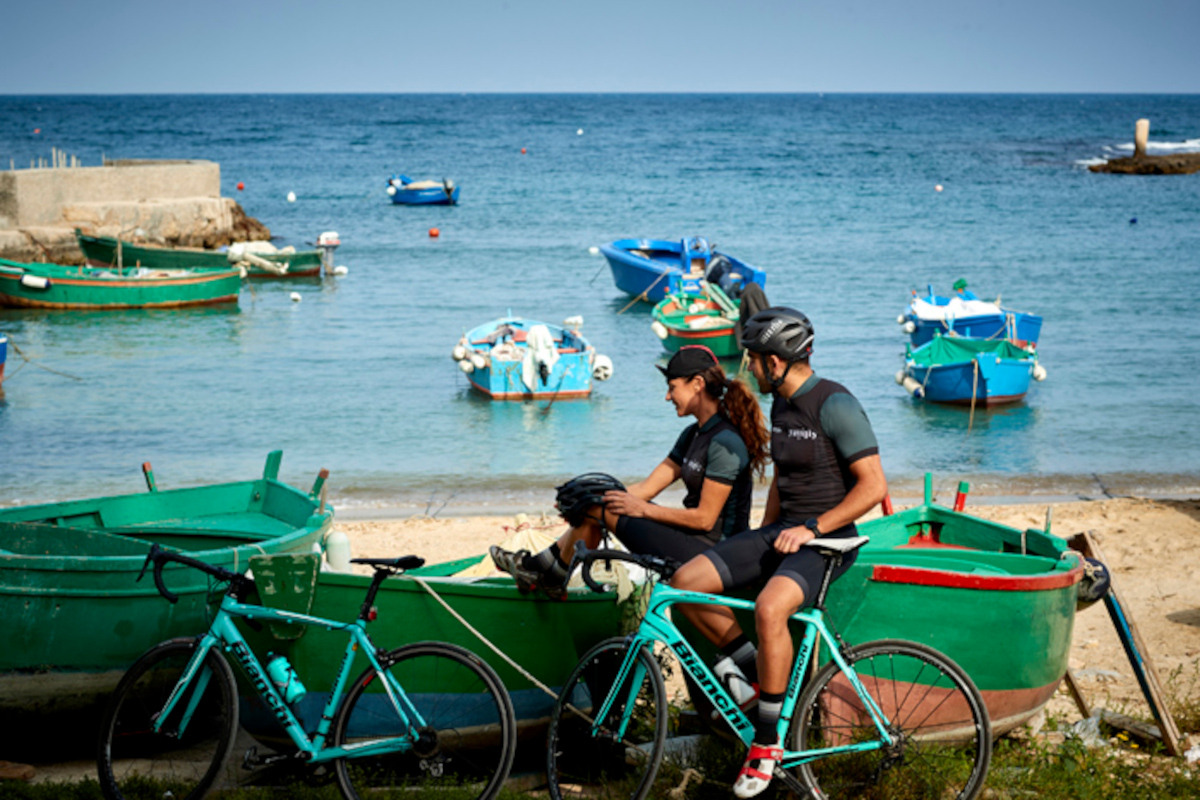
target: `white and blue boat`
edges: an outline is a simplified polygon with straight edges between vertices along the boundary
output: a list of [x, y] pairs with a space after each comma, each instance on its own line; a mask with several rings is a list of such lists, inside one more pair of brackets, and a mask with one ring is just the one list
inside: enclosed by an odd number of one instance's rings
[[897, 320], [909, 335], [913, 348], [929, 343], [937, 333], [970, 338], [989, 339], [1005, 339], [1023, 348], [1036, 348], [1042, 325], [1042, 317], [1031, 313], [1017, 311], [998, 304], [980, 300], [967, 290], [950, 298], [936, 295], [930, 285], [925, 297], [918, 296], [915, 290], [908, 308]]
[[562, 326], [514, 316], [507, 316], [481, 325], [465, 333], [453, 349], [453, 357], [474, 389], [494, 400], [562, 399], [587, 397], [592, 391], [593, 379], [605, 380], [612, 376], [613, 364], [607, 356], [599, 355], [579, 331], [583, 319], [579, 317], [568, 318]]
[[1020, 401], [1028, 392], [1031, 379], [1040, 381], [1046, 377], [1045, 369], [1038, 363], [1036, 353], [1001, 339], [965, 338], [935, 334], [931, 341], [916, 348], [906, 347], [905, 367], [896, 376], [896, 381], [913, 397], [933, 402], [988, 406]]
[[717, 285], [733, 299], [740, 297], [741, 290], [752, 281], [765, 289], [766, 273], [712, 247], [705, 237], [687, 237], [680, 240], [627, 239], [614, 241], [598, 248], [608, 262], [617, 288], [642, 300], [656, 304], [666, 298], [673, 279], [677, 280], [675, 291], [699, 293], [701, 280]]
[[457, 203], [459, 195], [459, 188], [452, 180], [444, 179], [437, 181], [432, 180], [414, 181], [406, 175], [396, 173], [388, 178], [386, 191], [393, 204], [410, 205], [452, 205]]

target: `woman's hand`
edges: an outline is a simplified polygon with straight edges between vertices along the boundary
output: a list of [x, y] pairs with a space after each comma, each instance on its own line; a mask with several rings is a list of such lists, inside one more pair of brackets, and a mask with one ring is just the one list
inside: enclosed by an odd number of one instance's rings
[[776, 551], [784, 555], [796, 552], [805, 544], [815, 538], [814, 532], [804, 525], [782, 530], [774, 541], [773, 546]]
[[606, 510], [616, 515], [637, 518], [645, 517], [647, 508], [652, 504], [628, 492], [622, 491], [609, 491], [604, 494], [604, 505]]

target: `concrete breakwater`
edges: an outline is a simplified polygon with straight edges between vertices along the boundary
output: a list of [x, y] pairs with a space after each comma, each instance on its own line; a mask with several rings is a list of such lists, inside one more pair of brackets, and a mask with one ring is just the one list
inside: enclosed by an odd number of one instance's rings
[[73, 234], [76, 227], [90, 234], [136, 238], [141, 243], [212, 248], [238, 241], [270, 239], [270, 230], [247, 214], [236, 201], [220, 196], [220, 166], [215, 162], [200, 160], [175, 161], [115, 160], [98, 167], [60, 166], [0, 171], [0, 257], [18, 261], [46, 261], [75, 265], [84, 261]]

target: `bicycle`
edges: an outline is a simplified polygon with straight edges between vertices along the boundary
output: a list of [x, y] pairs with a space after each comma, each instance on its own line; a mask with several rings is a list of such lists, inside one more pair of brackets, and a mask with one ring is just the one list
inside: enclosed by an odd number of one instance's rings
[[[225, 653], [232, 654], [252, 688], [295, 745], [295, 752], [259, 756], [255, 747], [246, 751], [243, 767], [302, 764], [327, 777], [330, 767], [345, 798], [389, 796], [388, 790], [411, 797], [413, 787], [460, 796], [494, 799], [510, 772], [516, 748], [516, 723], [510, 697], [492, 668], [466, 649], [443, 643], [421, 642], [388, 651], [375, 647], [365, 629], [376, 617], [373, 602], [384, 579], [425, 563], [415, 555], [386, 559], [358, 558], [352, 562], [373, 567], [375, 572], [357, 619], [348, 623], [246, 603], [254, 579], [154, 546], [150, 550], [138, 581], [153, 562], [155, 587], [170, 603], [178, 601], [163, 582], [163, 566], [173, 562], [200, 570], [229, 585], [208, 631], [201, 636], [169, 640], [152, 647], [135, 662], [117, 686], [102, 719], [97, 758], [100, 786], [108, 800], [130, 800], [142, 794], [186, 800], [202, 798], [222, 776], [228, 782], [227, 766], [239, 722], [238, 689]], [[312, 625], [347, 633], [349, 641], [321, 717], [310, 737], [289, 705], [297, 690], [277, 687], [238, 629], [235, 618], [258, 630], [265, 621]], [[356, 653], [362, 651], [369, 667], [349, 682]]]
[[[777, 731], [785, 750], [773, 776], [801, 797], [894, 798], [922, 797], [971, 800], [982, 790], [991, 757], [991, 733], [987, 707], [969, 676], [948, 657], [923, 644], [899, 640], [881, 640], [851, 647], [825, 621], [825, 600], [833, 571], [845, 555], [867, 542], [866, 537], [812, 541], [807, 544], [826, 557], [825, 575], [814, 605], [790, 617], [806, 625], [788, 686]], [[665, 613], [676, 603], [708, 604], [752, 611], [754, 601], [679, 590], [661, 582], [654, 586], [643, 621], [635, 634], [602, 642], [586, 654], [569, 677], [556, 702], [548, 733], [547, 770], [551, 798], [590, 796], [587, 784], [604, 783], [613, 795], [640, 800], [650, 793], [663, 758], [667, 716], [664, 682], [652, 648], [660, 643], [673, 653], [687, 675], [737, 737], [749, 748], [754, 734], [752, 723]], [[595, 561], [622, 560], [640, 565], [661, 581], [669, 579], [679, 564], [662, 558], [598, 549], [575, 556], [586, 583], [595, 591], [604, 591], [589, 574]], [[831, 659], [806, 682], [818, 635]], [[657, 787], [653, 796], [665, 796], [665, 787]]]

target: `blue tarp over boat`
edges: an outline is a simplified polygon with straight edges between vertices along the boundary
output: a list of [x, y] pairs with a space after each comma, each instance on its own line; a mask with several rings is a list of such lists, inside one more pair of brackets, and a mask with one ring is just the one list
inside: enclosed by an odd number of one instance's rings
[[700, 292], [699, 281], [704, 280], [718, 285], [733, 298], [739, 297], [743, 287], [752, 282], [765, 289], [766, 273], [726, 254], [715, 250], [704, 237], [689, 237], [679, 240], [626, 239], [614, 241], [599, 248], [609, 264], [615, 284], [622, 291], [653, 303], [663, 300], [667, 296], [671, 275], [682, 279], [681, 291]]

